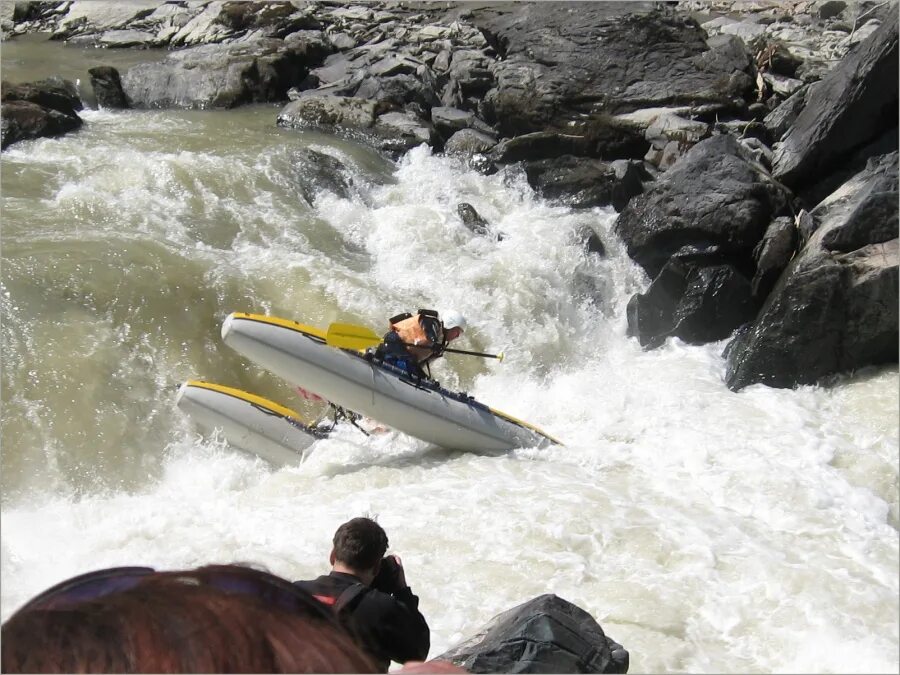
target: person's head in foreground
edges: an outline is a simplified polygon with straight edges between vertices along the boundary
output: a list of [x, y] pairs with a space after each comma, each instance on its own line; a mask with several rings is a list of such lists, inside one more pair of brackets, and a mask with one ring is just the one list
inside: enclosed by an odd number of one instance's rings
[[94, 572], [62, 582], [30, 601], [2, 625], [2, 672], [87, 673], [194, 673], [211, 672], [280, 673], [378, 673], [374, 663], [336, 621], [329, 610], [303, 590], [276, 576], [256, 569], [230, 565], [213, 565], [186, 571], [156, 572], [149, 568], [117, 568]]

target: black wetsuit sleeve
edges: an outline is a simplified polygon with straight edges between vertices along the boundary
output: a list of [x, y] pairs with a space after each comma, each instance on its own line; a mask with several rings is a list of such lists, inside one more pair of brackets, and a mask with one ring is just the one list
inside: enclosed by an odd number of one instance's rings
[[419, 598], [413, 594], [410, 588], [406, 587], [391, 595], [376, 591], [368, 593], [358, 607], [355, 618], [362, 624], [367, 626], [377, 634], [372, 642], [378, 645], [379, 657], [400, 663], [404, 663], [411, 660], [426, 660], [430, 646], [430, 630], [424, 617], [418, 609]]

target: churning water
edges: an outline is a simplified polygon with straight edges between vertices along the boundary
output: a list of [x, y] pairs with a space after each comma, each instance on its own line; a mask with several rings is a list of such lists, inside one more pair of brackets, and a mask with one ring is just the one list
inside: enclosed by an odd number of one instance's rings
[[[866, 371], [823, 388], [726, 390], [721, 343], [697, 348], [674, 340], [649, 353], [625, 336], [625, 304], [648, 281], [614, 237], [612, 210], [575, 211], [536, 199], [515, 171], [484, 176], [420, 147], [395, 166], [358, 145], [317, 134], [276, 129], [277, 106], [224, 112], [84, 112], [85, 128], [73, 135], [16, 144], [2, 154], [2, 617], [54, 582], [84, 571], [125, 563], [177, 568], [215, 562], [253, 562], [289, 578], [310, 578], [327, 569], [330, 538], [338, 524], [360, 514], [375, 515], [385, 528], [432, 628], [432, 656], [470, 635], [495, 614], [542, 593], [556, 593], [590, 612], [630, 652], [633, 672], [895, 672], [898, 664], [898, 368]], [[462, 349], [506, 352], [504, 363], [448, 354], [434, 369], [438, 380], [547, 430], [566, 446], [488, 456], [445, 451], [399, 434], [368, 438], [350, 428], [314, 445], [309, 460], [295, 468], [275, 468], [198, 433], [173, 404], [176, 385], [192, 376], [243, 388], [315, 415], [286, 385], [222, 345], [220, 323], [231, 310], [270, 313], [321, 326], [336, 320], [364, 323], [381, 333], [389, 316], [407, 309], [453, 306], [470, 319]], [[344, 197], [322, 189], [305, 201], [296, 153], [313, 149], [343, 161], [352, 184]], [[470, 202], [505, 237], [499, 241], [471, 234], [455, 212], [459, 202]], [[586, 252], [585, 228], [593, 228], [608, 246], [606, 258]]]

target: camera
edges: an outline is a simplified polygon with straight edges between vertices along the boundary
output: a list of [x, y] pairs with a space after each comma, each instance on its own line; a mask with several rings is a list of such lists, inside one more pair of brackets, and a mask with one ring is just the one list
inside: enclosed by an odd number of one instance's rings
[[374, 589], [387, 593], [392, 593], [398, 590], [400, 574], [400, 566], [396, 560], [391, 556], [387, 556], [382, 559], [380, 568], [371, 585]]

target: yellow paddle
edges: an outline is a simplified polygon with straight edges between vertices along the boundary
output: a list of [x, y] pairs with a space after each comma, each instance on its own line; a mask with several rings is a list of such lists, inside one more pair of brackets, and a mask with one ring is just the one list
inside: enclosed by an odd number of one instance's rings
[[[382, 342], [382, 338], [373, 331], [365, 327], [353, 324], [335, 322], [329, 325], [326, 335], [326, 343], [331, 346], [347, 349], [358, 350], [363, 350], [369, 347], [374, 346]], [[491, 358], [495, 358], [502, 362], [505, 353], [494, 354], [447, 348], [442, 351]], [[408, 344], [405, 346], [417, 346]]]

